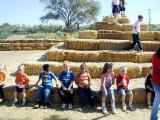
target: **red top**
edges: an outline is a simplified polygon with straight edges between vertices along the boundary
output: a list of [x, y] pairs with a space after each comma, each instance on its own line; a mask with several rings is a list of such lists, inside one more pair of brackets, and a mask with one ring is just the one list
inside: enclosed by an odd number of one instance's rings
[[160, 58], [157, 58], [159, 57], [155, 54], [157, 53], [153, 54], [152, 61], [153, 69], [152, 78], [152, 82], [160, 86]]
[[[117, 78], [116, 85], [117, 83], [117, 88], [118, 90], [121, 89], [128, 89], [129, 79], [129, 78], [127, 74], [123, 76], [119, 75]], [[120, 84], [121, 83], [127, 83], [119, 86], [118, 85], [119, 84]]]
[[29, 79], [28, 75], [24, 73], [19, 71], [20, 72], [17, 72], [16, 76], [15, 83], [23, 86], [23, 88], [28, 88], [29, 86]]
[[125, 5], [125, 0], [120, 0], [120, 4], [123, 5]]

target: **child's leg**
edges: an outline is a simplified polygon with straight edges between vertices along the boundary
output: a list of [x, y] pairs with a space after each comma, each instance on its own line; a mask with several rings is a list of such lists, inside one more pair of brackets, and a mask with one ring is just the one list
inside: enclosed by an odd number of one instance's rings
[[44, 90], [45, 103], [45, 104], [49, 104], [50, 102], [50, 92], [51, 94], [52, 87], [45, 87]]
[[59, 89], [59, 95], [61, 99], [61, 103], [64, 104], [65, 102], [65, 105], [67, 101], [66, 100], [66, 91], [64, 91], [62, 87]]
[[84, 88], [86, 89], [86, 93], [88, 97], [88, 100], [90, 101], [88, 101], [93, 108], [95, 105], [94, 97], [92, 91], [90, 87], [86, 87], [88, 88]]
[[41, 101], [42, 103], [42, 99], [44, 87], [43, 86], [39, 86], [36, 92], [36, 103], [39, 104], [40, 104]]
[[151, 98], [152, 94], [153, 93], [149, 92], [146, 94], [147, 100], [147, 105], [151, 105]]
[[114, 90], [113, 90], [109, 88], [108, 90], [107, 88], [108, 94], [108, 95], [110, 98], [111, 104], [111, 108], [113, 112], [115, 112], [115, 108], [116, 110], [115, 105], [115, 101]]
[[133, 92], [131, 91], [129, 91], [129, 105], [132, 105], [133, 101]]
[[85, 106], [85, 102], [84, 93], [84, 88], [82, 88], [78, 87], [78, 90], [80, 98], [80, 102], [81, 106]]
[[136, 43], [137, 43], [135, 34], [132, 34], [133, 42], [129, 47], [128, 50], [133, 49], [135, 47]]
[[3, 86], [0, 86], [0, 95], [2, 99], [4, 99]]
[[106, 102], [107, 94], [104, 93], [106, 92], [102, 92], [102, 108], [105, 108], [106, 106]]
[[67, 92], [67, 99], [68, 97], [67, 102], [69, 104], [73, 104], [73, 87], [71, 87], [70, 91]]
[[21, 94], [22, 94], [23, 101], [26, 101], [26, 92], [22, 92]]

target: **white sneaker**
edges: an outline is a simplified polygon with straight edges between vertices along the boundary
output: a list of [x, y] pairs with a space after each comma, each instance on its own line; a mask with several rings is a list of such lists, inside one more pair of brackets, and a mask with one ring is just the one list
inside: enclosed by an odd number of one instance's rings
[[122, 104], [122, 110], [125, 111], [126, 111], [126, 104]]
[[0, 103], [4, 102], [3, 101], [3, 99], [0, 99]]
[[108, 112], [106, 108], [104, 107], [102, 107], [102, 113], [104, 114], [108, 114]]
[[61, 109], [65, 109], [66, 108], [66, 104], [64, 103], [62, 103], [61, 108]]
[[70, 110], [73, 109], [73, 105], [71, 104], [69, 104], [68, 107]]

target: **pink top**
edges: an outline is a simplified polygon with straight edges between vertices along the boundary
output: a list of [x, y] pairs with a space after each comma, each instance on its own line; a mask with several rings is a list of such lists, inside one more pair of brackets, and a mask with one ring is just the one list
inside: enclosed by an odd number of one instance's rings
[[115, 78], [114, 73], [114, 72], [111, 74], [102, 74], [100, 78], [101, 78], [101, 86], [102, 88], [104, 81], [105, 83], [105, 87], [108, 88], [110, 87], [113, 79]]

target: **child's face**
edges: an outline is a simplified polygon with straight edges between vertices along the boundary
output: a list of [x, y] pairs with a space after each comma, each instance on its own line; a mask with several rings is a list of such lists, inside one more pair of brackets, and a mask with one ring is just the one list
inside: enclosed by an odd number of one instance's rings
[[69, 69], [69, 65], [65, 64], [63, 65], [64, 71], [68, 71]]
[[138, 20], [141, 22], [144, 20], [142, 18]]
[[121, 76], [124, 76], [127, 72], [127, 70], [125, 69], [121, 69], [120, 72]]

